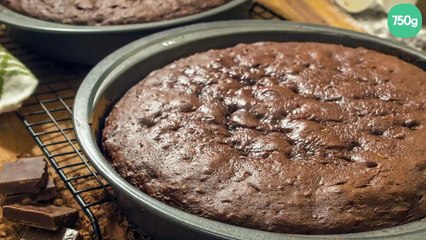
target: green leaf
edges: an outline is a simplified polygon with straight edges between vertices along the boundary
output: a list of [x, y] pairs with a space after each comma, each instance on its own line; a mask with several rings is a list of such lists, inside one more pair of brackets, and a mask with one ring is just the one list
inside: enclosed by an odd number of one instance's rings
[[7, 61], [8, 63], [9, 55], [7, 54], [6, 53], [0, 63], [0, 99], [3, 91], [4, 79], [6, 75]]

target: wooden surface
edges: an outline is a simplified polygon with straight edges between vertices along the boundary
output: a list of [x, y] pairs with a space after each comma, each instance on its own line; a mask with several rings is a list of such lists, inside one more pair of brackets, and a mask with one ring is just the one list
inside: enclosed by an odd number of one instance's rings
[[18, 154], [27, 153], [34, 155], [41, 155], [41, 152], [34, 142], [30, 135], [23, 125], [14, 113], [10, 113], [8, 114], [0, 115], [0, 166], [5, 162], [11, 161], [15, 160]]
[[291, 21], [310, 23], [326, 25], [342, 28], [355, 31], [365, 31], [359, 26], [358, 26], [352, 17], [333, 4], [331, 0], [255, 0], [259, 3], [273, 10], [285, 18]]

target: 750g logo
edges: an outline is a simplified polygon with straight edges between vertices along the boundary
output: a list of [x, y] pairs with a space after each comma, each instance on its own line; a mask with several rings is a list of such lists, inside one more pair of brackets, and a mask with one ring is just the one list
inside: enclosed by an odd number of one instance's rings
[[413, 37], [417, 35], [421, 29], [422, 25], [422, 15], [419, 9], [415, 5], [409, 4], [398, 4], [391, 9], [388, 14], [388, 27], [390, 31], [394, 36], [402, 38], [408, 38]]

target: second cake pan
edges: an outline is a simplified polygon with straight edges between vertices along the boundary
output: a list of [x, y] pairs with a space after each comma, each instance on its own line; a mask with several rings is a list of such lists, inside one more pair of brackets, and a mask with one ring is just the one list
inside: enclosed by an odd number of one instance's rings
[[399, 44], [383, 40], [367, 35], [326, 27], [315, 26], [303, 24], [247, 20], [249, 21], [231, 21], [216, 23], [195, 25], [167, 31], [134, 42], [115, 52], [96, 66], [86, 78], [79, 89], [74, 107], [74, 124], [78, 140], [86, 156], [104, 178], [111, 184], [118, 196], [118, 203], [139, 226], [154, 239], [235, 239], [244, 240], [267, 239], [273, 240], [284, 239], [288, 240], [305, 239], [423, 239], [426, 234], [426, 218], [414, 222], [396, 227], [381, 230], [349, 234], [321, 235], [303, 235], [274, 233], [239, 227], [203, 218], [184, 212], [158, 201], [134, 187], [119, 175], [102, 154], [101, 142], [99, 137], [105, 117], [109, 112], [111, 108], [123, 95], [126, 91], [154, 70], [165, 66], [175, 60], [195, 53], [217, 48], [223, 48], [233, 46], [239, 43], [248, 43], [260, 41], [275, 41], [279, 42], [296, 41], [303, 42], [310, 41], [340, 44], [351, 47], [363, 47], [396, 56], [421, 68], [426, 70], [426, 56], [419, 52]]
[[20, 14], [0, 5], [0, 23], [6, 24], [9, 35], [14, 41], [24, 46], [29, 48], [35, 52], [58, 60], [75, 63], [93, 65], [97, 63], [115, 50], [137, 39], [159, 31], [175, 27], [196, 23], [220, 20], [240, 19], [247, 18], [252, 0], [232, 0], [221, 6], [196, 14], [169, 20], [155, 22], [135, 24], [104, 26], [88, 26], [64, 24], [46, 21], [30, 17]]

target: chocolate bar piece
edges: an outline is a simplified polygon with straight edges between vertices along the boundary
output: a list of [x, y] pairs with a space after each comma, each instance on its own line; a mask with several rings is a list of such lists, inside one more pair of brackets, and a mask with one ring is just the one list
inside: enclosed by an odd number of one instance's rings
[[55, 183], [53, 177], [49, 176], [48, 179], [46, 187], [45, 187], [37, 194], [30, 194], [30, 198], [31, 198], [33, 203], [36, 202], [42, 202], [51, 200], [57, 197], [57, 192]]
[[79, 232], [73, 229], [66, 228], [60, 229], [62, 230], [52, 232], [52, 231], [38, 229], [32, 228], [28, 228], [24, 233], [22, 237], [21, 236], [21, 240], [81, 240], [82, 238], [79, 233]]
[[4, 197], [4, 205], [8, 205], [18, 203], [31, 203], [32, 199], [27, 195], [29, 194], [24, 193], [22, 194], [18, 194], [8, 195]]
[[45, 187], [48, 179], [47, 162], [41, 157], [35, 157], [33, 158], [21, 158], [14, 162], [10, 163], [6, 163], [3, 168], [0, 172], [0, 194], [9, 195], [13, 194], [26, 193], [37, 193], [44, 187]]
[[71, 226], [77, 221], [78, 217], [78, 211], [71, 208], [63, 207], [59, 207], [51, 205], [45, 205], [37, 206], [14, 204], [4, 206], [3, 211], [3, 217], [9, 221], [21, 224], [44, 229], [55, 231], [62, 227]]
[[8, 195], [5, 198], [5, 204], [8, 205], [16, 203], [36, 203], [49, 201], [53, 199], [57, 196], [56, 186], [52, 177], [50, 176], [49, 175], [48, 180], [46, 187], [42, 188], [39, 193], [35, 194], [22, 193], [18, 194]]

